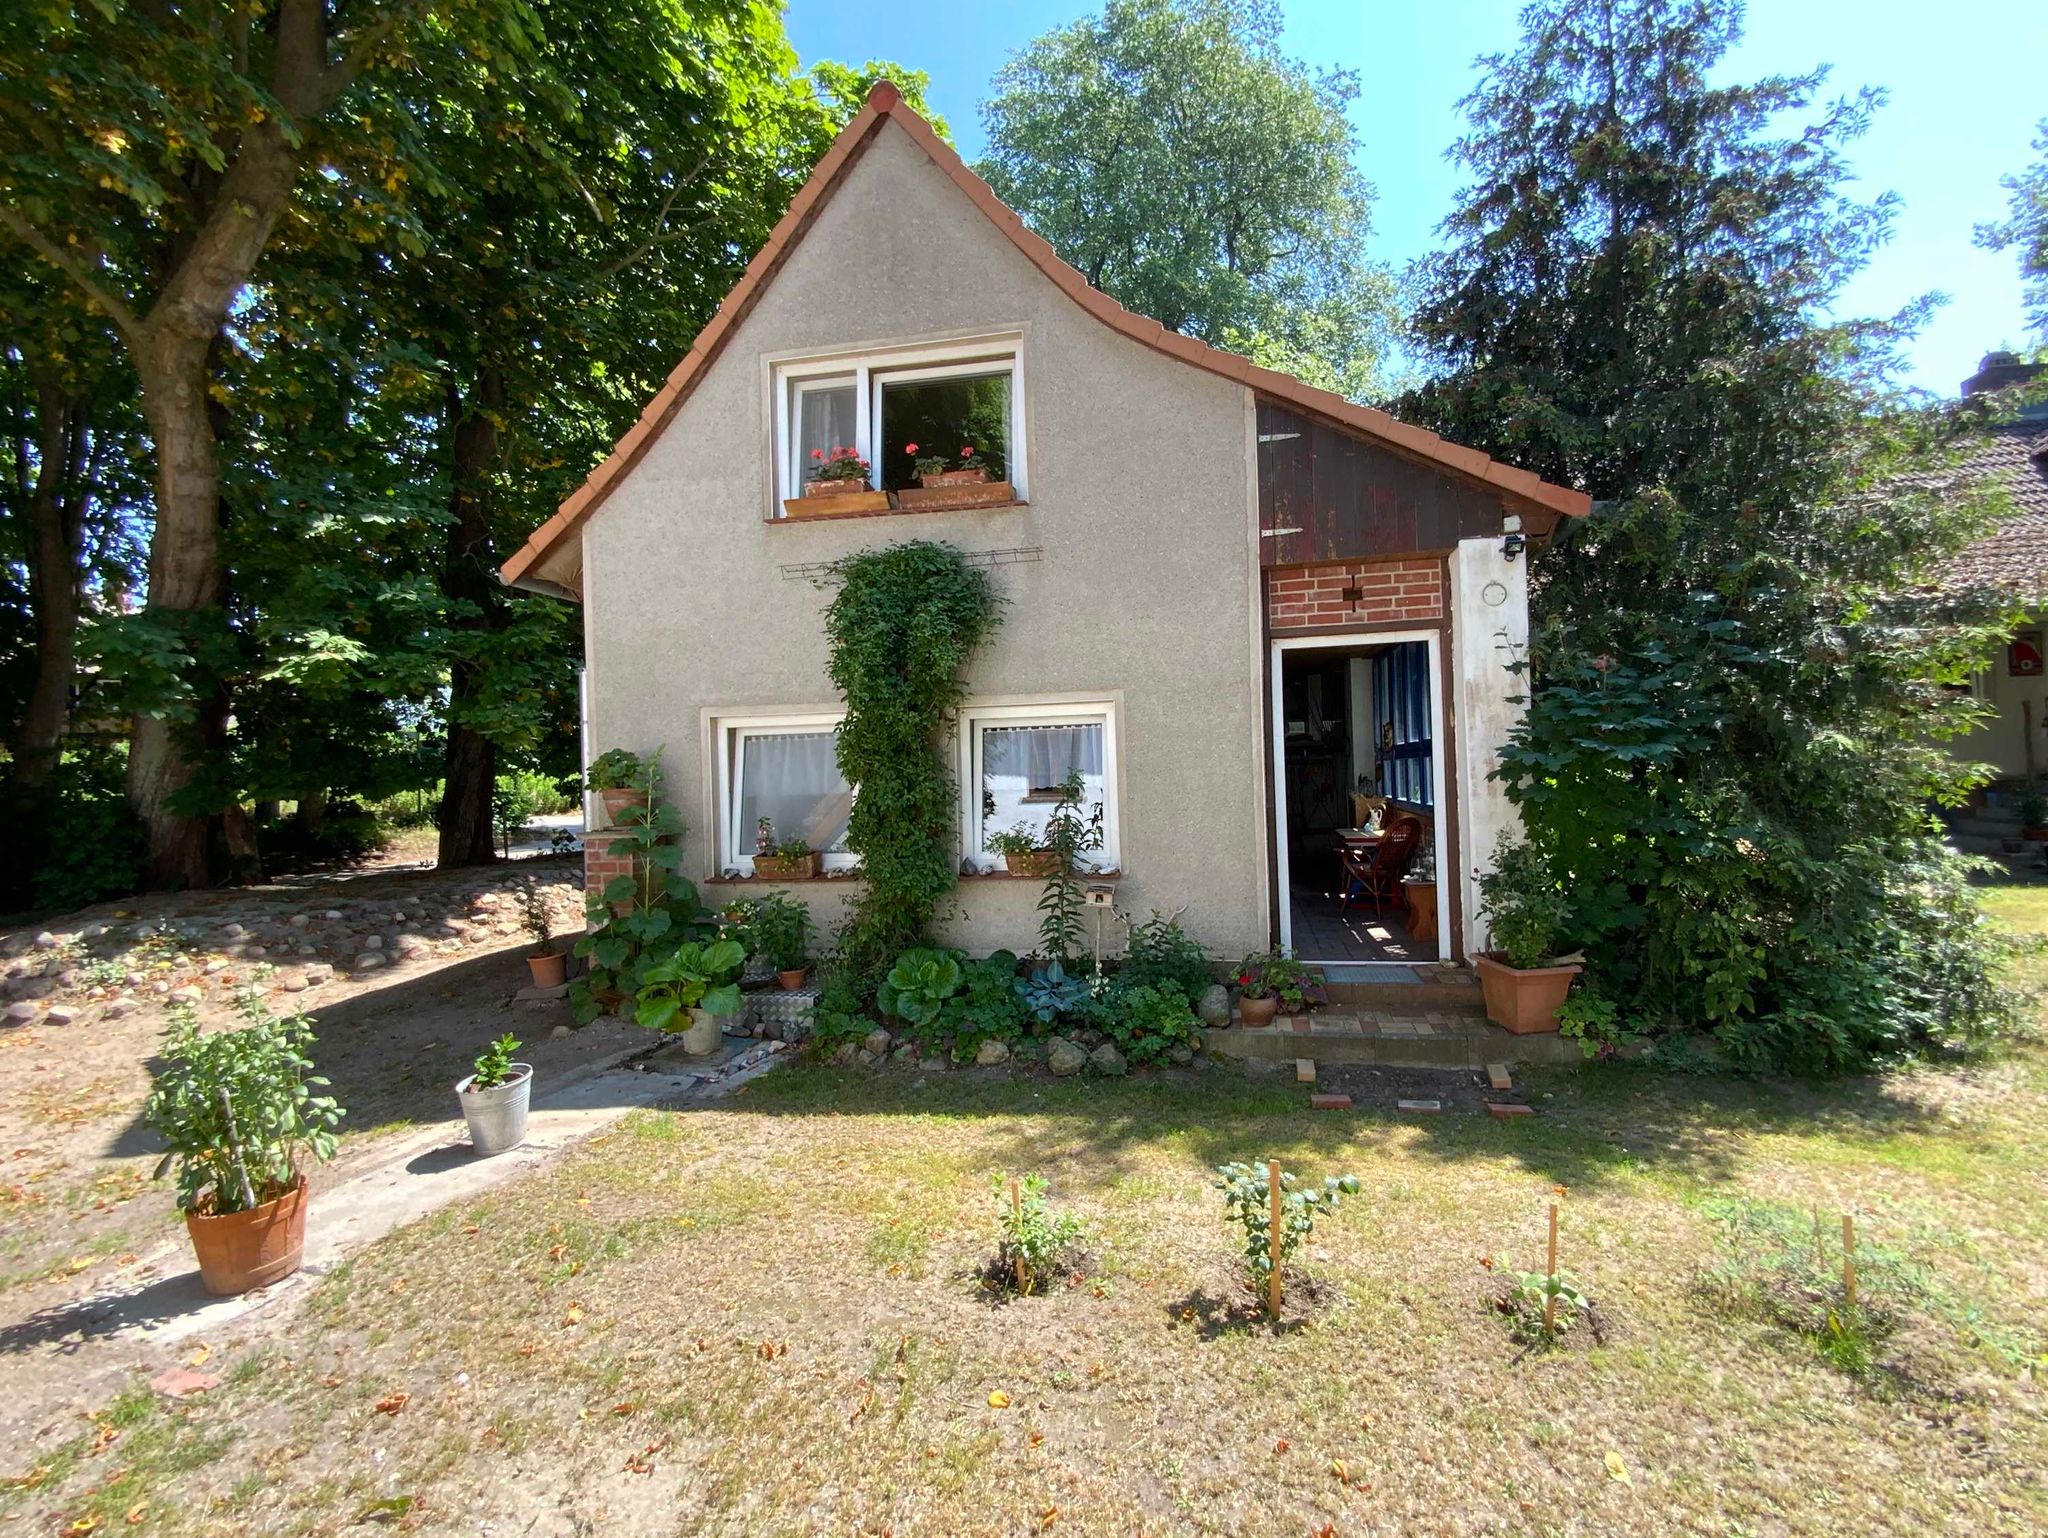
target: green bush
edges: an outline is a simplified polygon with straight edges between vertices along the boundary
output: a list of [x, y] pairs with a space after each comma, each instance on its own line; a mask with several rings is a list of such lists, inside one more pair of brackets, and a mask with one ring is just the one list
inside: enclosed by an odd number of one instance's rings
[[949, 1045], [955, 1058], [971, 1057], [984, 1040], [1015, 1041], [1026, 1034], [1032, 1021], [1015, 990], [1018, 960], [1013, 953], [1001, 949], [984, 960], [967, 962], [961, 990], [947, 1000], [941, 1013], [941, 1024], [950, 1037]]
[[33, 870], [32, 901], [40, 909], [69, 910], [134, 892], [138, 888], [144, 844], [141, 829], [129, 809], [122, 783], [123, 755], [95, 752], [67, 758], [43, 806], [43, 826], [25, 832], [32, 841]]
[[959, 991], [966, 977], [959, 956], [953, 952], [917, 946], [901, 953], [878, 990], [877, 1009], [885, 1018], [893, 1017], [913, 1026], [927, 1026], [937, 1020], [944, 1004]]
[[1125, 956], [1117, 973], [1118, 980], [1129, 987], [1140, 988], [1166, 984], [1176, 986], [1190, 999], [1198, 999], [1215, 980], [1209, 957], [1199, 944], [1182, 929], [1177, 916], [1154, 911], [1149, 918], [1132, 925]]
[[1177, 984], [1168, 982], [1157, 985], [1114, 990], [1106, 1030], [1119, 1050], [1133, 1066], [1163, 1060], [1178, 1046], [1199, 1047], [1201, 1040], [1200, 1026], [1187, 995]]
[[1497, 841], [1492, 869], [1480, 875], [1481, 913], [1489, 927], [1495, 947], [1503, 953], [1509, 966], [1524, 970], [1542, 966], [1553, 954], [1555, 941], [1566, 914], [1565, 895], [1542, 849], [1504, 834]]

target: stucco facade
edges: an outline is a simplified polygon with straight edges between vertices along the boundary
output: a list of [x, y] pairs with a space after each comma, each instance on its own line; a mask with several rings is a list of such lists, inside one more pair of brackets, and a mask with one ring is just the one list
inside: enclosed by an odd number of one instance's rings
[[[1014, 552], [993, 574], [1006, 603], [1002, 626], [969, 669], [969, 698], [984, 703], [1115, 695], [1123, 866], [1118, 905], [1133, 914], [1189, 903], [1185, 924], [1216, 951], [1238, 955], [1263, 943], [1267, 924], [1258, 647], [1256, 530], [1250, 518], [1253, 439], [1248, 391], [1115, 335], [1076, 307], [979, 214], [908, 137], [886, 125], [665, 431], [583, 531], [583, 591], [593, 747], [662, 748], [671, 794], [693, 825], [684, 868], [700, 882], [716, 875], [712, 724], [719, 715], [833, 710], [822, 618], [831, 590], [786, 568], [814, 566], [878, 544], [916, 538], [948, 541], [967, 553]], [[813, 522], [775, 519], [771, 367], [777, 357], [1013, 331], [1021, 334], [1030, 503], [1012, 508]], [[976, 950], [1034, 944], [1036, 883], [965, 879], [946, 936]], [[835, 916], [841, 882], [795, 886]]]

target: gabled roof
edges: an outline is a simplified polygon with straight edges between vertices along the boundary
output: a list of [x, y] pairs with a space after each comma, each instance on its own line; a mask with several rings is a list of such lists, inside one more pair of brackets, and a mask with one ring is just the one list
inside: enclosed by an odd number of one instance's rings
[[2048, 594], [2048, 407], [2037, 407], [2015, 419], [1994, 425], [1963, 467], [1966, 474], [1996, 481], [2010, 499], [2015, 514], [1995, 533], [1971, 545], [1950, 564], [1945, 585], [2004, 588], [2030, 596]]
[[574, 535], [670, 421], [885, 122], [894, 121], [1036, 267], [1095, 318], [1133, 340], [1329, 420], [1400, 452], [1496, 489], [1520, 510], [1539, 514], [1546, 528], [1559, 516], [1585, 516], [1591, 505], [1586, 493], [1555, 485], [1416, 427], [1184, 335], [1126, 309], [1091, 286], [987, 187], [886, 80], [873, 87], [864, 106], [835, 140], [710, 322], [613, 452], [501, 568], [501, 578], [519, 585], [550, 552]]

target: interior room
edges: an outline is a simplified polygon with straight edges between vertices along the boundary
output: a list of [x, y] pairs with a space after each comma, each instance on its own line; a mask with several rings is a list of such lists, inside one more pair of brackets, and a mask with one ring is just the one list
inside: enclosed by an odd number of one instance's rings
[[1283, 651], [1280, 729], [1283, 735], [1290, 942], [1300, 959], [1326, 964], [1415, 963], [1439, 959], [1434, 871], [1436, 854], [1431, 705], [1434, 686], [1426, 641]]

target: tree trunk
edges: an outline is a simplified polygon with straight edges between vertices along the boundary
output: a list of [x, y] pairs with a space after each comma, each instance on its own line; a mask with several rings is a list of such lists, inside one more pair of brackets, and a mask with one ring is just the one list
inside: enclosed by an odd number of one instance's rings
[[[489, 633], [502, 626], [504, 608], [492, 560], [490, 479], [499, 455], [499, 428], [503, 407], [503, 378], [496, 366], [484, 366], [466, 402], [451, 379], [446, 393], [451, 424], [451, 518], [444, 547], [443, 593], [462, 607], [454, 623], [458, 631]], [[459, 653], [451, 671], [437, 863], [442, 868], [495, 863], [492, 799], [496, 775], [496, 745], [464, 720], [482, 689], [483, 664]]]
[[38, 476], [26, 504], [29, 593], [36, 638], [36, 674], [12, 744], [11, 795], [16, 817], [29, 815], [55, 771], [69, 718], [80, 594], [85, 507], [92, 490], [86, 483], [85, 447], [88, 433], [83, 398], [66, 396], [52, 379], [36, 380]]

